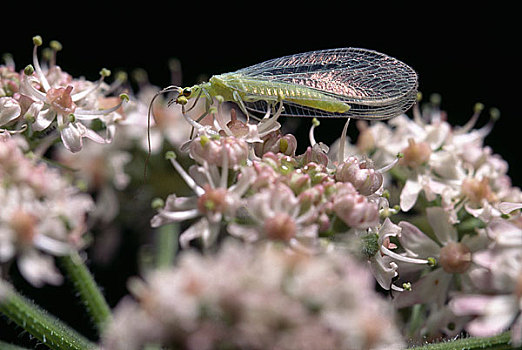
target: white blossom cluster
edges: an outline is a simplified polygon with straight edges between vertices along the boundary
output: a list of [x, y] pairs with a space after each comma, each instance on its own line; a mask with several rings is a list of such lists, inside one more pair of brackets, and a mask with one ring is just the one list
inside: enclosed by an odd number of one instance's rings
[[57, 169], [52, 168], [25, 155], [23, 149], [28, 146], [22, 138], [5, 135], [0, 137], [0, 265], [8, 264], [15, 260], [22, 275], [35, 286], [40, 286], [46, 283], [57, 284], [62, 283], [62, 276], [55, 266], [53, 256], [65, 255], [83, 247], [84, 243], [82, 237], [87, 230], [86, 220], [88, 212], [93, 209], [94, 203], [90, 195], [82, 193], [61, 175]]
[[[182, 251], [173, 268], [150, 271], [130, 282], [131, 294], [116, 307], [113, 322], [103, 336], [103, 349], [130, 349], [158, 345], [190, 349], [330, 349], [395, 349], [405, 345], [403, 339], [425, 340], [453, 337], [465, 332], [478, 336], [492, 336], [511, 329], [513, 345], [522, 345], [522, 192], [510, 182], [507, 163], [483, 142], [493, 127], [494, 117], [483, 128], [474, 128], [483, 108], [479, 104], [467, 125], [455, 128], [436, 104], [414, 105], [412, 118], [402, 115], [386, 122], [358, 122], [359, 134], [355, 144], [346, 141], [346, 128], [331, 147], [315, 140], [314, 130], [321, 125], [314, 119], [307, 141], [281, 132], [279, 121], [282, 105], [269, 111], [255, 124], [217, 97], [209, 110], [201, 102], [189, 111], [156, 95], [159, 90], [140, 76], [138, 93], [133, 93], [119, 78], [111, 85], [105, 83], [106, 69], [97, 82], [74, 78], [55, 65], [59, 44], [53, 41], [43, 60], [37, 59], [41, 38], [34, 37], [33, 64], [18, 72], [10, 60], [0, 67], [0, 264], [16, 261], [27, 280], [37, 286], [62, 280], [51, 258], [83, 247], [82, 237], [92, 223], [118, 225], [118, 193], [127, 189], [136, 173], [127, 168], [137, 152], [158, 155], [166, 145], [175, 148], [166, 157], [193, 195], [171, 194], [155, 205], [157, 212], [149, 221], [153, 228], [177, 222], [183, 229], [178, 241]], [[97, 194], [96, 201], [69, 184], [64, 169], [85, 183], [87, 189]], [[65, 168], [53, 167], [37, 161], [60, 139], [52, 157]], [[373, 291], [374, 284], [389, 297], [387, 301]], [[298, 142], [307, 149], [299, 155]]]
[[[423, 313], [409, 327], [412, 337], [454, 336], [466, 329], [472, 335], [487, 336], [512, 328], [515, 342], [520, 342], [521, 274], [522, 229], [519, 210], [522, 206], [522, 195], [518, 187], [513, 187], [507, 173], [507, 163], [482, 142], [494, 124], [493, 120], [481, 129], [472, 129], [481, 109], [479, 105], [469, 124], [460, 128], [451, 127], [438, 107], [431, 106], [422, 112], [416, 105], [413, 119], [401, 115], [387, 123], [359, 124], [361, 131], [357, 145], [350, 148], [353, 153], [344, 159], [342, 149], [332, 152], [311, 137], [311, 145], [304, 154], [295, 156], [296, 140], [292, 135], [282, 135], [277, 131], [270, 131], [261, 142], [243, 136], [253, 134], [221, 131], [210, 133], [206, 127], [185, 147], [196, 163], [186, 172], [172, 155], [169, 159], [196, 195], [192, 197], [169, 196], [164, 206], [152, 220], [153, 226], [190, 220], [191, 224], [180, 236], [181, 247], [187, 248], [194, 239], [200, 239], [205, 249], [216, 245], [222, 235], [232, 235], [247, 243], [270, 241], [282, 242], [294, 251], [321, 255], [333, 250], [341, 250], [364, 257], [376, 280], [382, 288], [392, 290], [394, 306], [398, 309], [420, 305]], [[397, 206], [389, 207], [392, 200], [398, 200]], [[224, 118], [218, 113], [213, 117]]]
[[[463, 329], [476, 336], [492, 336], [510, 328], [513, 332], [513, 345], [522, 344], [522, 273], [522, 218], [520, 212], [522, 205], [522, 194], [519, 188], [513, 186], [507, 173], [508, 164], [489, 147], [484, 145], [484, 138], [491, 131], [497, 112], [492, 110], [492, 120], [480, 129], [472, 129], [483, 107], [478, 104], [471, 120], [463, 127], [453, 127], [447, 122], [445, 114], [436, 106], [430, 106], [421, 111], [416, 105], [413, 119], [401, 116], [386, 123], [378, 123], [371, 126], [363, 125], [358, 146], [377, 162], [388, 162], [398, 150], [404, 154], [398, 166], [387, 174], [398, 199], [402, 213], [398, 225], [401, 229], [396, 250], [400, 256], [396, 256], [400, 281], [411, 283], [411, 290], [397, 294], [393, 304], [398, 308], [417, 305], [423, 309], [425, 320], [417, 327], [421, 335], [434, 337], [439, 335], [452, 336], [459, 334]], [[411, 264], [401, 257], [429, 260], [428, 266]]]
[[146, 280], [133, 280], [130, 284], [134, 297], [124, 299], [117, 308], [114, 321], [106, 333], [103, 349], [140, 349], [147, 344], [158, 344], [174, 348], [206, 350], [220, 348], [247, 349], [401, 349], [405, 345], [395, 324], [393, 308], [373, 290], [372, 276], [363, 266], [348, 255], [337, 252], [317, 257], [301, 253], [290, 253], [276, 245], [241, 245], [236, 242], [227, 241], [216, 254], [203, 255], [195, 252], [183, 252], [176, 267], [172, 269], [158, 270], [147, 276]]

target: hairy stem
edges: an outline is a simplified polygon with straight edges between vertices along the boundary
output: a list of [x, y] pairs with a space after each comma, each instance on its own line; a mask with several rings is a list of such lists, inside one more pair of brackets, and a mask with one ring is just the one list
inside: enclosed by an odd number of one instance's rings
[[511, 336], [510, 332], [505, 332], [496, 336], [490, 337], [476, 337], [464, 338], [452, 341], [430, 344], [423, 346], [411, 348], [410, 350], [449, 350], [460, 349], [473, 350], [477, 349], [500, 350], [506, 350], [513, 349], [511, 345]]
[[51, 315], [29, 300], [19, 294], [9, 285], [6, 282], [0, 281], [0, 312], [39, 340], [49, 348], [59, 350], [78, 350], [93, 349], [97, 346], [84, 337], [55, 317]]
[[106, 325], [112, 317], [110, 308], [107, 303], [105, 298], [89, 270], [81, 258], [76, 252], [70, 255], [58, 258], [61, 266], [72, 283], [80, 299], [98, 330], [101, 335]]

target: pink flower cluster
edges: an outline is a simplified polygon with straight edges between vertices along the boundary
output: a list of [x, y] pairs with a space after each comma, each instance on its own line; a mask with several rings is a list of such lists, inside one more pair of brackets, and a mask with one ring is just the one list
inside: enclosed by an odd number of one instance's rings
[[[309, 147], [302, 155], [296, 155], [297, 141], [292, 135], [283, 135], [276, 129], [265, 133], [260, 140], [224, 132], [218, 125], [226, 125], [227, 115], [221, 111], [213, 114], [218, 129], [208, 126], [199, 128], [197, 136], [183, 147], [196, 162], [186, 172], [173, 156], [170, 161], [196, 195], [180, 198], [173, 194], [152, 220], [153, 227], [172, 222], [194, 220], [180, 237], [182, 247], [186, 248], [197, 238], [206, 249], [216, 245], [220, 237], [231, 235], [248, 243], [279, 242], [293, 250], [310, 254], [324, 254], [332, 250], [343, 250], [364, 258], [379, 285], [393, 291], [395, 307], [401, 309], [422, 305], [422, 311], [409, 328], [412, 337], [454, 336], [465, 330], [474, 335], [491, 335], [513, 328], [515, 341], [520, 341], [520, 274], [522, 239], [519, 210], [522, 206], [522, 192], [511, 185], [505, 161], [483, 144], [484, 137], [491, 131], [494, 119], [480, 129], [472, 129], [482, 110], [479, 105], [469, 124], [460, 128], [452, 127], [436, 105], [422, 110], [416, 105], [413, 119], [401, 115], [387, 123], [359, 124], [360, 135], [356, 145], [347, 145], [343, 135], [334, 151], [314, 140], [312, 127]], [[498, 300], [504, 300], [502, 321], [497, 320], [499, 311], [492, 308]], [[277, 112], [273, 117], [265, 117], [259, 125], [276, 125]], [[491, 296], [492, 291], [506, 299], [497, 299]], [[249, 123], [249, 135], [257, 133]], [[235, 115], [229, 123], [239, 124]], [[502, 272], [509, 265], [510, 273]], [[353, 153], [345, 159], [346, 151]]]
[[207, 350], [225, 347], [235, 349], [401, 349], [404, 345], [394, 321], [394, 310], [373, 289], [372, 277], [363, 266], [349, 256], [338, 252], [319, 256], [296, 253], [290, 254], [277, 245], [243, 245], [228, 240], [216, 254], [202, 255], [193, 251], [183, 251], [176, 267], [152, 272], [143, 279], [133, 279], [129, 285], [134, 298], [129, 297], [122, 300], [115, 310], [114, 320], [105, 334], [103, 348], [109, 350], [123, 349], [128, 350], [139, 349], [148, 344], [187, 349]]
[[[42, 45], [42, 38], [36, 35], [33, 39], [34, 46], [33, 55], [33, 64], [28, 66], [20, 73], [15, 71], [14, 62], [10, 61], [4, 66], [0, 66], [0, 122], [1, 132], [17, 133], [22, 132], [29, 128], [34, 132], [41, 132], [49, 137], [55, 138], [54, 131], [57, 127], [64, 146], [71, 152], [79, 152], [83, 146], [83, 138], [88, 138], [97, 143], [110, 143], [114, 136], [116, 123], [123, 117], [117, 112], [127, 95], [122, 95], [121, 101], [115, 103], [108, 109], [103, 108], [107, 95], [112, 90], [102, 80], [111, 73], [104, 68], [100, 73], [100, 79], [95, 83], [82, 79], [75, 79], [63, 71], [56, 63], [56, 53], [61, 49], [61, 45], [55, 41], [50, 43], [52, 54], [46, 65], [41, 65], [37, 55], [37, 48]], [[93, 120], [98, 120], [103, 124], [105, 131], [105, 137], [99, 134], [92, 128]]]
[[[168, 198], [166, 204], [151, 221], [154, 228], [167, 223], [198, 218], [181, 236], [182, 247], [196, 238], [201, 238], [205, 247], [213, 246], [220, 234], [229, 234], [248, 242], [266, 240], [283, 242], [293, 248], [308, 251], [318, 251], [322, 249], [323, 237], [380, 226], [379, 210], [385, 200], [378, 193], [382, 184], [382, 175], [372, 167], [369, 161], [359, 162], [354, 156], [343, 162], [331, 161], [322, 147], [310, 147], [303, 155], [295, 156], [297, 144], [295, 137], [274, 131], [264, 136], [271, 144], [264, 148], [261, 140], [252, 142], [243, 137], [222, 136], [218, 133], [210, 134], [205, 130], [185, 146], [195, 163], [186, 172], [174, 157], [170, 157], [172, 164], [197, 196], [179, 198], [174, 194]], [[278, 152], [277, 147], [284, 148], [284, 152]]]
[[45, 283], [60, 284], [62, 277], [55, 266], [52, 256], [66, 255], [83, 246], [82, 236], [87, 230], [86, 215], [93, 207], [93, 201], [89, 195], [81, 193], [60, 175], [59, 171], [26, 156], [23, 151], [26, 146], [25, 140], [17, 136], [0, 136], [0, 202], [2, 206], [0, 213], [0, 264], [5, 264], [16, 259], [20, 271], [29, 282], [38, 287]]
[[[522, 283], [522, 191], [512, 185], [507, 173], [508, 164], [483, 143], [485, 136], [490, 132], [497, 113], [492, 110], [492, 120], [480, 129], [472, 129], [483, 107], [477, 104], [473, 118], [462, 128], [452, 127], [445, 119], [445, 114], [436, 106], [426, 107], [422, 113], [417, 105], [414, 110], [414, 120], [401, 115], [387, 124], [379, 123], [369, 126], [363, 126], [358, 146], [370, 155], [377, 162], [388, 162], [397, 151], [404, 155], [397, 167], [385, 174], [385, 182], [397, 184], [389, 187], [396, 190], [391, 195], [398, 198], [404, 217], [398, 224], [401, 229], [392, 258], [398, 265], [399, 282], [405, 282], [410, 287], [396, 296], [393, 302], [397, 308], [422, 306], [423, 314], [409, 330], [415, 329], [419, 337], [455, 336], [465, 329], [473, 336], [492, 336], [511, 328], [513, 332], [513, 344], [522, 345], [522, 295], [519, 290]], [[429, 264], [411, 264], [411, 258], [425, 260]]]

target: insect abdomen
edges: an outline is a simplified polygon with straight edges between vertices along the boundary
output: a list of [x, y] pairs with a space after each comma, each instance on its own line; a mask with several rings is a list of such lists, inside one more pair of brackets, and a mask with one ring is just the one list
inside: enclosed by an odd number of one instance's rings
[[237, 91], [242, 99], [247, 102], [253, 102], [261, 100], [268, 101], [289, 101], [295, 104], [334, 113], [343, 113], [349, 110], [349, 105], [335, 98], [314, 89], [287, 83], [264, 80], [259, 80], [246, 77], [236, 74], [225, 74], [214, 78], [214, 82], [233, 91]]

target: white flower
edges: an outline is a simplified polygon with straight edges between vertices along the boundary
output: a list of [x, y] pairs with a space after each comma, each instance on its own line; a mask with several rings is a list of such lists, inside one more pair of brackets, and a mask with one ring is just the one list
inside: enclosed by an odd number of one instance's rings
[[[226, 241], [217, 253], [201, 255], [191, 251], [182, 252], [178, 266], [169, 270], [157, 271], [146, 276], [144, 281], [133, 281], [130, 285], [136, 302], [126, 300], [116, 307], [115, 318], [105, 333], [102, 343], [107, 350], [122, 349], [138, 349], [147, 343], [191, 349], [215, 349], [226, 345], [231, 348], [258, 349], [398, 349], [404, 346], [393, 320], [393, 310], [374, 292], [371, 276], [363, 267], [348, 256], [336, 252], [315, 256], [291, 252], [273, 244], [241, 245], [236, 242]], [[136, 329], [136, 324], [141, 324], [152, 332], [144, 332]]]
[[[400, 307], [410, 306], [416, 304], [432, 303], [439, 308], [443, 306], [447, 300], [449, 291], [454, 288], [451, 283], [456, 275], [460, 276], [463, 288], [468, 288], [472, 286], [470, 274], [477, 267], [473, 265], [472, 257], [475, 252], [485, 248], [489, 241], [483, 232], [475, 235], [465, 235], [460, 240], [457, 231], [451, 223], [448, 213], [439, 207], [427, 207], [425, 213], [433, 231], [434, 237], [429, 236], [410, 223], [405, 221], [400, 222], [399, 226], [403, 229], [399, 238], [400, 244], [404, 248], [406, 257], [419, 258], [427, 260], [432, 264], [436, 263], [436, 267], [424, 275], [412, 285], [411, 290], [399, 294], [395, 300], [395, 306]], [[426, 266], [418, 265], [420, 271]]]
[[158, 227], [173, 222], [179, 222], [199, 218], [199, 220], [181, 234], [180, 239], [181, 246], [186, 248], [191, 240], [202, 237], [204, 246], [208, 247], [214, 244], [220, 231], [222, 219], [233, 217], [237, 209], [242, 203], [241, 199], [254, 179], [254, 170], [250, 168], [241, 168], [237, 182], [229, 187], [227, 185], [228, 178], [227, 155], [223, 150], [221, 174], [215, 165], [210, 166], [206, 163], [201, 166], [192, 165], [191, 170], [192, 176], [186, 173], [179, 163], [175, 160], [175, 156], [170, 157], [170, 161], [191, 189], [195, 192], [196, 196], [179, 198], [174, 194], [169, 195], [165, 204], [151, 220], [152, 227]]
[[83, 245], [82, 236], [86, 229], [86, 213], [92, 209], [93, 203], [89, 196], [80, 193], [63, 179], [56, 170], [24, 157], [16, 142], [12, 137], [0, 142], [0, 181], [3, 185], [0, 189], [0, 202], [2, 206], [0, 213], [0, 263], [4, 263], [16, 258], [21, 273], [33, 285], [40, 286], [44, 283], [59, 284], [62, 278], [55, 266], [52, 257], [46, 254], [58, 256], [67, 254]]
[[[117, 110], [121, 105], [124, 98], [114, 107], [104, 110], [99, 110], [96, 104], [98, 97], [102, 96], [99, 91], [104, 77], [108, 75], [108, 71], [102, 70], [100, 79], [96, 84], [81, 80], [76, 81], [71, 79], [69, 75], [65, 74], [56, 66], [51, 67], [45, 72], [41, 69], [37, 56], [37, 48], [41, 43], [41, 38], [35, 38], [35, 44], [33, 52], [33, 63], [36, 75], [32, 75], [32, 69], [26, 69], [23, 75], [20, 87], [20, 94], [31, 99], [32, 103], [24, 115], [25, 119], [31, 121], [34, 130], [39, 131], [47, 129], [53, 121], [57, 122], [63, 144], [70, 152], [77, 152], [82, 148], [84, 136], [98, 143], [104, 143], [111, 142], [114, 132], [114, 124], [105, 116]], [[105, 138], [101, 136], [87, 126], [94, 119], [102, 119], [107, 126]], [[117, 118], [113, 115], [112, 119]]]
[[306, 250], [317, 249], [318, 239], [318, 225], [312, 221], [318, 216], [313, 208], [306, 211], [302, 212], [300, 202], [293, 192], [288, 186], [281, 183], [278, 183], [262, 189], [258, 192], [248, 197], [245, 204], [245, 208], [248, 215], [248, 220], [252, 221], [251, 225], [247, 224], [232, 223], [228, 225], [228, 231], [233, 235], [250, 242], [266, 239], [276, 241], [281, 241], [296, 249], [302, 249]]
[[481, 271], [474, 275], [474, 281], [484, 293], [474, 293], [457, 295], [450, 301], [450, 306], [456, 315], [476, 316], [467, 324], [466, 329], [471, 335], [482, 337], [492, 336], [500, 333], [511, 327], [513, 346], [522, 346], [522, 319], [521, 315], [522, 309], [522, 237], [520, 237], [518, 246], [509, 248], [497, 246], [493, 249], [485, 250], [476, 254], [474, 260], [478, 264], [486, 269]]

